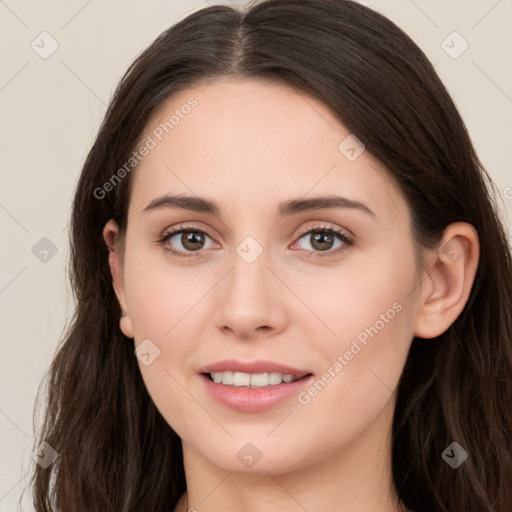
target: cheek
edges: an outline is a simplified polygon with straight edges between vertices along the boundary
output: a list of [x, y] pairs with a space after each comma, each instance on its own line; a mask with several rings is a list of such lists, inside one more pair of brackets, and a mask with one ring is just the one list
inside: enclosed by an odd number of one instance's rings
[[410, 301], [409, 293], [414, 279], [414, 268], [411, 262], [394, 259], [392, 253], [366, 257], [351, 265], [340, 265], [339, 270], [328, 269], [324, 274], [320, 274], [314, 279], [310, 276], [300, 277], [298, 289], [305, 302], [323, 323], [315, 321], [322, 329], [322, 323], [329, 329], [324, 329], [326, 335], [321, 338], [325, 340], [326, 349], [335, 343], [337, 351], [343, 350], [345, 343], [348, 350], [351, 340], [358, 338], [362, 343], [374, 337], [387, 338], [400, 322], [406, 320], [403, 312]]
[[[315, 348], [317, 354], [322, 353], [322, 362], [314, 382], [299, 398], [300, 405], [295, 419], [300, 418], [300, 425], [306, 425], [309, 436], [323, 439], [323, 444], [330, 448], [351, 443], [361, 432], [365, 431], [384, 414], [390, 414], [394, 406], [394, 393], [406, 360], [412, 334], [411, 324], [412, 314], [411, 308], [395, 300], [399, 294], [389, 290], [373, 296], [373, 301], [360, 303], [360, 308], [353, 308], [353, 316], [345, 316], [342, 312], [332, 318], [337, 337], [329, 342], [324, 338], [322, 345]], [[362, 294], [361, 298], [369, 296]]]
[[182, 271], [173, 268], [161, 258], [153, 258], [151, 262], [151, 256], [132, 251], [125, 262], [125, 291], [133, 329], [135, 347], [149, 347], [151, 363], [146, 365], [139, 357], [138, 363], [141, 373], [149, 392], [158, 408], [166, 407], [166, 417], [174, 411], [186, 409], [188, 402], [182, 399], [178, 382], [182, 382], [181, 365], [197, 349], [191, 329], [197, 320], [194, 306], [206, 291], [199, 284], [200, 280], [193, 281], [190, 270]]
[[163, 340], [173, 337], [176, 331], [187, 327], [194, 317], [194, 306], [208, 290], [208, 283], [213, 280], [196, 266], [180, 267], [170, 261], [171, 256], [167, 256], [162, 249], [158, 249], [145, 251], [134, 248], [131, 252], [127, 252], [127, 258], [125, 262], [125, 291], [136, 340], [147, 338], [152, 338]]
[[[330, 414], [337, 416], [348, 413], [351, 407], [362, 408], [368, 411], [383, 405], [389, 398], [399, 379], [405, 363], [412, 338], [414, 313], [411, 292], [415, 277], [415, 268], [412, 252], [399, 258], [390, 251], [372, 259], [372, 264], [363, 264], [343, 269], [335, 280], [326, 280], [319, 291], [309, 297], [318, 309], [318, 315], [329, 328], [329, 333], [316, 338], [310, 350], [320, 355], [324, 367], [319, 369], [321, 382], [318, 387], [323, 397], [317, 401], [323, 403], [324, 410], [328, 412], [327, 403], [333, 401], [343, 403], [343, 412], [339, 409], [331, 410]], [[323, 387], [323, 381], [329, 382]]]

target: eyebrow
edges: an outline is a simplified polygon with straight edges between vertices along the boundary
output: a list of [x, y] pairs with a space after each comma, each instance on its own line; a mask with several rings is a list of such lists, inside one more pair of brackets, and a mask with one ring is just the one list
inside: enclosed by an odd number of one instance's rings
[[[305, 199], [296, 199], [290, 200], [280, 203], [276, 214], [281, 218], [306, 211], [334, 208], [345, 208], [354, 209], [365, 213], [375, 217], [376, 215], [368, 206], [361, 202], [334, 195], [320, 196]], [[154, 199], [144, 208], [143, 213], [145, 214], [155, 210], [166, 208], [179, 209], [184, 209], [192, 211], [211, 214], [220, 218], [221, 216], [221, 210], [215, 202], [201, 197], [180, 195], [176, 196], [168, 195], [164, 195]]]

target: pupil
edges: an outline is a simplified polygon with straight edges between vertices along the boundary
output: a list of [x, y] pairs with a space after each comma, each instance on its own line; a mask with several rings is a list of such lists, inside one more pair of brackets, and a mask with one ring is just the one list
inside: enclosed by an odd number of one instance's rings
[[[333, 235], [320, 232], [319, 232], [311, 234], [313, 235], [313, 241], [312, 245], [315, 247], [315, 244], [319, 244], [320, 246], [315, 248], [319, 249], [328, 249], [332, 242]], [[322, 242], [322, 240], [324, 240], [327, 239], [327, 242]]]
[[[182, 242], [183, 246], [191, 250], [197, 250], [201, 248], [200, 246], [204, 241], [203, 235], [196, 232], [192, 232], [184, 232], [182, 238]], [[197, 245], [195, 244], [199, 244], [199, 248]]]

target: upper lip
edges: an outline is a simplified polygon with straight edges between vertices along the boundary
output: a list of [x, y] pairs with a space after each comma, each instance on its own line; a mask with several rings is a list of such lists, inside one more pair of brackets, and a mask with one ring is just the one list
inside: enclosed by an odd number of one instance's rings
[[292, 375], [295, 377], [301, 378], [311, 373], [311, 372], [299, 369], [283, 364], [270, 361], [260, 360], [246, 362], [233, 359], [227, 359], [206, 366], [201, 369], [200, 372], [205, 373], [222, 372], [226, 371], [239, 372], [253, 374], [269, 373], [274, 372]]

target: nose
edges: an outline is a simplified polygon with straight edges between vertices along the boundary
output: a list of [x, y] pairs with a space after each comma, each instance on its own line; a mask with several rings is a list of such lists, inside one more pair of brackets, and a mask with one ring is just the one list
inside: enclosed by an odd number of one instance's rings
[[243, 252], [234, 254], [233, 264], [219, 285], [216, 291], [215, 321], [218, 328], [230, 333], [238, 338], [247, 340], [264, 335], [269, 336], [281, 331], [286, 321], [286, 312], [284, 302], [286, 298], [286, 288], [270, 267], [271, 263], [264, 250], [256, 259], [246, 258]]

